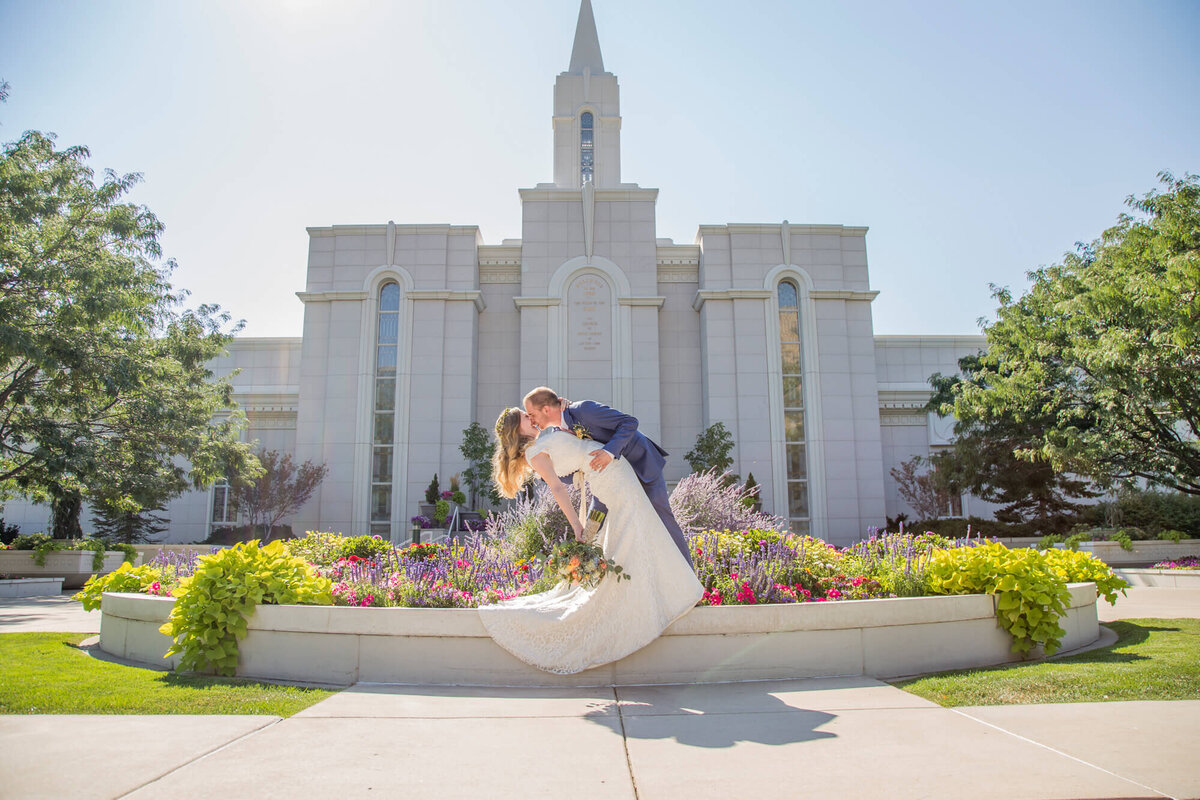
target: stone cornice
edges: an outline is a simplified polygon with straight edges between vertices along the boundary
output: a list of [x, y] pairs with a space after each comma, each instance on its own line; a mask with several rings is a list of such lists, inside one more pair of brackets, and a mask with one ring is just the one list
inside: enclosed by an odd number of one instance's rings
[[918, 382], [901, 382], [897, 383], [878, 383], [878, 396], [879, 408], [887, 410], [891, 409], [912, 411], [924, 409], [932, 394], [932, 390], [928, 383]]
[[532, 307], [544, 307], [557, 306], [561, 305], [562, 299], [558, 297], [517, 296], [512, 299], [517, 308]]
[[881, 335], [874, 336], [876, 346], [912, 347], [911, 346], [924, 343], [939, 346], [968, 347], [977, 347], [986, 349], [987, 341], [985, 336], [981, 335]]
[[486, 245], [477, 248], [477, 257], [479, 266], [519, 266], [521, 263], [522, 249], [520, 245]]
[[666, 299], [664, 296], [643, 296], [641, 297], [623, 297], [618, 299], [619, 305], [625, 306], [661, 308], [664, 304]]
[[358, 290], [345, 290], [341, 291], [305, 292], [297, 292], [296, 295], [303, 303], [318, 302], [347, 301], [362, 301], [368, 298], [368, 294], [366, 291]]
[[[472, 225], [426, 224], [395, 224], [396, 235], [455, 235], [472, 236], [478, 238], [480, 234], [478, 226]], [[385, 224], [339, 225], [305, 228], [311, 237], [328, 237], [342, 235], [371, 235], [375, 234], [386, 235], [389, 226]]]
[[874, 290], [863, 291], [843, 290], [815, 290], [810, 293], [810, 297], [815, 300], [843, 300], [871, 302], [878, 296], [879, 292]]
[[230, 350], [275, 350], [286, 347], [300, 347], [303, 342], [303, 337], [236, 337], [230, 344]]
[[716, 300], [737, 300], [741, 299], [756, 300], [764, 300], [772, 298], [774, 294], [770, 289], [735, 289], [722, 290], [698, 290], [692, 305], [696, 311], [700, 311], [705, 302]]
[[[551, 187], [547, 188], [518, 189], [522, 202], [582, 202], [581, 190], [563, 187]], [[600, 202], [617, 201], [656, 202], [659, 189], [650, 188], [631, 187], [629, 188], [608, 188], [595, 190], [595, 201]]]
[[[697, 235], [697, 242], [703, 235], [723, 235], [735, 233], [780, 234], [781, 223], [728, 223], [716, 225], [699, 225]], [[789, 224], [789, 230], [794, 235], [837, 235], [845, 237], [864, 237], [870, 228], [864, 226], [825, 225], [817, 224]]]
[[700, 247], [696, 245], [657, 245], [656, 261], [659, 266], [670, 265], [687, 265], [698, 266], [700, 258]]
[[482, 296], [482, 292], [478, 290], [413, 290], [405, 293], [406, 298], [416, 301], [431, 301], [470, 302], [474, 303], [478, 311], [482, 312], [486, 308], [486, 304]]

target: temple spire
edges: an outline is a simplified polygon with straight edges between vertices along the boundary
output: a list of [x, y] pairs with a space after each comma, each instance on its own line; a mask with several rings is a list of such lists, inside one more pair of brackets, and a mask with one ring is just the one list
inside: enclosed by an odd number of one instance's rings
[[594, 17], [590, 0], [582, 0], [577, 23], [569, 70], [570, 74], [583, 74], [586, 67], [594, 76], [605, 73]]

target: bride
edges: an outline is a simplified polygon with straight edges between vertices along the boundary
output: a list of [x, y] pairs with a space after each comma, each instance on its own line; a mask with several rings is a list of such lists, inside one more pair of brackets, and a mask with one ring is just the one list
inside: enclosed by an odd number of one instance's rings
[[619, 581], [611, 574], [591, 589], [562, 582], [549, 591], [478, 608], [484, 625], [495, 641], [524, 662], [553, 673], [572, 674], [620, 659], [652, 642], [671, 623], [688, 612], [701, 598], [704, 588], [672, 540], [627, 460], [617, 459], [599, 472], [590, 467], [591, 453], [598, 445], [561, 430], [548, 428], [540, 435], [526, 411], [513, 407], [501, 413], [496, 425], [498, 439], [493, 460], [495, 481], [503, 496], [513, 498], [532, 471], [545, 480], [578, 539], [584, 538], [581, 521], [559, 476], [582, 470], [592, 492], [609, 510], [597, 540], [607, 556], [621, 566], [632, 579]]

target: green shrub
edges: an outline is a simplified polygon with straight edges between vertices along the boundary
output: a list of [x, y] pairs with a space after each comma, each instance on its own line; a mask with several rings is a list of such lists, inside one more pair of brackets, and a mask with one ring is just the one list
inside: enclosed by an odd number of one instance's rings
[[1129, 585], [1124, 579], [1116, 576], [1108, 565], [1090, 553], [1067, 550], [1051, 550], [1042, 554], [1052, 571], [1066, 583], [1095, 582], [1098, 597], [1102, 597], [1112, 605], [1116, 602], [1118, 592], [1124, 594]]
[[1093, 527], [1118, 527], [1126, 529], [1134, 539], [1144, 538], [1153, 539], [1163, 530], [1179, 530], [1189, 537], [1200, 537], [1200, 495], [1188, 495], [1182, 493], [1135, 489], [1124, 489], [1115, 500], [1103, 501], [1087, 507], [1080, 514], [1081, 520]]
[[342, 550], [347, 538], [338, 533], [311, 531], [307, 531], [304, 537], [284, 541], [284, 548], [290, 554], [318, 566], [330, 566], [340, 558]]
[[102, 594], [106, 592], [153, 593], [151, 589], [157, 583], [161, 590], [156, 593], [167, 597], [176, 581], [173, 567], [147, 564], [133, 568], [129, 562], [123, 562], [117, 569], [108, 574], [91, 576], [80, 591], [73, 595], [73, 599], [81, 602], [85, 611], [90, 611], [101, 608]]
[[927, 570], [928, 587], [933, 594], [960, 594], [983, 593], [995, 595], [999, 624], [1013, 636], [1012, 651], [1027, 654], [1035, 645], [1041, 645], [1048, 656], [1059, 650], [1064, 631], [1058, 624], [1058, 619], [1068, 609], [1069, 595], [1065, 582], [1051, 567], [1044, 554], [1030, 548], [1011, 549], [994, 542], [977, 546], [935, 551]]
[[345, 539], [339, 553], [339, 558], [346, 558], [353, 556], [369, 560], [375, 560], [379, 557], [388, 553], [392, 550], [390, 542], [377, 536], [363, 535]]
[[442, 499], [438, 499], [435, 504], [435, 509], [434, 522], [440, 528], [445, 522], [450, 510], [449, 501]]
[[238, 640], [246, 635], [248, 619], [259, 603], [332, 605], [331, 581], [318, 575], [313, 567], [300, 558], [290, 555], [280, 540], [261, 547], [255, 540], [200, 558], [194, 574], [179, 583], [176, 601], [169, 620], [159, 630], [174, 640], [166, 655], [181, 654], [179, 669], [235, 675], [238, 658]]
[[1164, 530], [1159, 533], [1157, 539], [1165, 541], [1170, 541], [1177, 544], [1186, 537], [1182, 531], [1176, 530]]

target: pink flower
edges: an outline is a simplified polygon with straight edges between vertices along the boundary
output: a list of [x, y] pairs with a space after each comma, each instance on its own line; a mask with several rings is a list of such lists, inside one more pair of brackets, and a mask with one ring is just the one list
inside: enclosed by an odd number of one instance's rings
[[831, 588], [827, 593], [827, 597], [832, 600], [836, 600], [842, 596], [841, 592], [835, 588]]
[[750, 604], [756, 604], [757, 601], [753, 591], [748, 582], [744, 582], [736, 596], [737, 600]]

